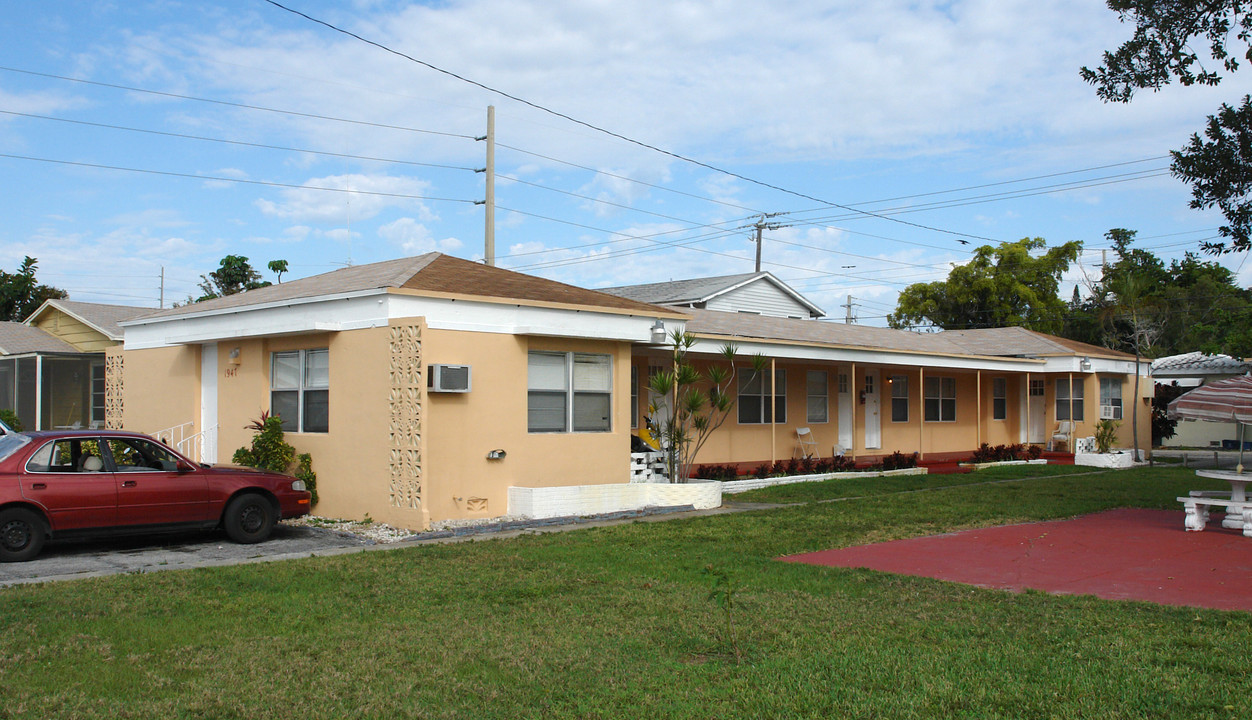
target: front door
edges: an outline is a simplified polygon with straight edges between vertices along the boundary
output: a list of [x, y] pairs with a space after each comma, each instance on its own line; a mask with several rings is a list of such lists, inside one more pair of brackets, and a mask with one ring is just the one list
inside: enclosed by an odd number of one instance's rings
[[1027, 443], [1040, 444], [1045, 442], [1046, 407], [1045, 388], [1045, 381], [1041, 379], [1033, 379], [1029, 381], [1028, 408], [1028, 434]]
[[851, 452], [853, 448], [853, 427], [854, 407], [849, 374], [841, 371], [837, 375], [838, 403], [838, 443], [844, 451]]
[[881, 449], [881, 426], [878, 373], [875, 369], [865, 372], [863, 393], [865, 413], [865, 426], [864, 430], [865, 448], [870, 449]]

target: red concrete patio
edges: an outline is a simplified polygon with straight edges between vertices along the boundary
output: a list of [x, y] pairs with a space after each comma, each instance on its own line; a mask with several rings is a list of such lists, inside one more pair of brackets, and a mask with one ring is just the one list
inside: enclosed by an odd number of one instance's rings
[[1111, 600], [1141, 600], [1170, 605], [1252, 611], [1252, 540], [1238, 531], [1220, 528], [1220, 513], [1214, 513], [1205, 532], [1185, 532], [1182, 509], [1172, 510], [1116, 509], [1068, 520], [995, 527], [789, 556], [783, 561], [840, 567], [856, 567], [1017, 591], [1029, 588], [1057, 594], [1089, 594]]

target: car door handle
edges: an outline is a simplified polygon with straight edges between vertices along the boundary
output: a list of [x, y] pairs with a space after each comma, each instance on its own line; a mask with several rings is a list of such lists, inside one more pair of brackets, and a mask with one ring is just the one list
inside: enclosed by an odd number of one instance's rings
[[123, 480], [122, 487], [137, 487], [137, 482], [132, 480], [124, 481]]
[[42, 490], [47, 488], [46, 483], [32, 483], [32, 489], [37, 490]]

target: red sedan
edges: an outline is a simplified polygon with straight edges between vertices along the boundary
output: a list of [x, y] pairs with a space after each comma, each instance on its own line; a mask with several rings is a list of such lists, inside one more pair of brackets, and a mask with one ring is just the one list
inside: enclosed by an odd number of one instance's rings
[[108, 534], [135, 534], [193, 528], [222, 528], [231, 539], [241, 544], [265, 541], [278, 519], [308, 515], [311, 497], [303, 482], [289, 476], [239, 467], [213, 467], [195, 463], [148, 436], [123, 431], [79, 430], [0, 434], [0, 562], [26, 561], [38, 555], [46, 539]]

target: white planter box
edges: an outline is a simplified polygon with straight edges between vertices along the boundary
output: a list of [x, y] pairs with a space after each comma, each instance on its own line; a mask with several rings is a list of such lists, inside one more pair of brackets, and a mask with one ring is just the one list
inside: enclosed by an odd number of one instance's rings
[[591, 485], [538, 488], [510, 487], [508, 491], [508, 515], [536, 519], [556, 517], [597, 515], [643, 509], [649, 507], [666, 507], [690, 505], [697, 509], [708, 509], [720, 507], [722, 503], [722, 483], [715, 481], [693, 480], [685, 484], [643, 483]]
[[977, 470], [1000, 466], [1025, 465], [1047, 465], [1047, 460], [1043, 458], [1031, 460], [998, 461], [982, 463], [958, 463], [962, 467], [971, 467]]
[[1079, 465], [1117, 469], [1133, 467], [1135, 463], [1132, 451], [1114, 451], [1109, 453], [1079, 453], [1074, 455], [1074, 464]]

